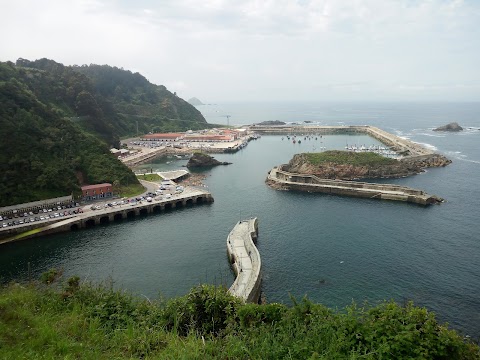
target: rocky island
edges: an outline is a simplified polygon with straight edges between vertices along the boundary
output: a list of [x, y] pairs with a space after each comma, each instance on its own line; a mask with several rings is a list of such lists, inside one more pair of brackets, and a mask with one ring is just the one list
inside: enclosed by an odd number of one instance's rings
[[305, 153], [295, 155], [289, 163], [274, 168], [268, 173], [266, 184], [277, 190], [288, 190], [325, 193], [346, 196], [399, 201], [415, 203], [421, 205], [427, 205], [444, 202], [443, 199], [434, 195], [430, 195], [421, 190], [392, 184], [351, 181], [352, 180], [380, 178], [394, 178], [410, 176], [423, 171], [424, 167], [439, 166], [444, 166], [452, 162], [440, 154], [432, 154], [405, 158], [401, 160], [390, 159], [371, 152], [360, 153], [341, 151], [326, 151], [321, 153]]
[[463, 129], [458, 123], [454, 122], [453, 122], [446, 125], [433, 129], [433, 131], [439, 131], [452, 132], [456, 132], [463, 131]]
[[264, 121], [253, 125], [256, 126], [279, 126], [286, 125], [286, 123], [278, 120], [271, 120], [267, 121]]
[[197, 152], [193, 154], [193, 155], [189, 160], [186, 166], [188, 168], [199, 168], [212, 167], [220, 165], [228, 165], [232, 163], [227, 162], [221, 162], [217, 160], [211, 156], [204, 153], [198, 152]]
[[291, 159], [289, 163], [283, 166], [283, 170], [294, 173], [314, 175], [320, 178], [325, 179], [355, 180], [362, 179], [389, 178], [396, 178], [409, 176], [423, 172], [426, 167], [439, 167], [448, 165], [451, 161], [438, 153], [427, 158], [407, 158], [399, 160], [391, 159], [371, 152], [359, 153], [333, 150], [320, 153], [307, 153], [297, 154]]

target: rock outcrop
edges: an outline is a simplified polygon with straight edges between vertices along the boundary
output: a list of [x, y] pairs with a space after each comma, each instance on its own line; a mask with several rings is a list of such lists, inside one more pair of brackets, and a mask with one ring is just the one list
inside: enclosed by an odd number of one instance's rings
[[331, 162], [315, 165], [309, 162], [305, 154], [295, 154], [289, 163], [283, 166], [283, 170], [294, 173], [315, 175], [320, 178], [329, 179], [351, 180], [384, 178], [397, 178], [411, 176], [423, 172], [426, 167], [440, 167], [448, 165], [451, 161], [442, 155], [436, 154], [425, 156], [409, 158], [395, 161], [390, 164], [366, 165], [356, 165], [336, 163]]
[[463, 128], [457, 123], [455, 122], [442, 126], [432, 130], [435, 131], [441, 131], [454, 132], [458, 132], [463, 130]]
[[194, 153], [187, 163], [186, 167], [191, 168], [213, 167], [215, 166], [222, 165], [228, 165], [232, 163], [226, 162], [221, 162], [210, 156], [206, 154], [199, 152], [195, 153]]
[[273, 120], [275, 121], [269, 120], [271, 121], [264, 121], [253, 125], [260, 126], [273, 126], [286, 125], [286, 123], [278, 120]]

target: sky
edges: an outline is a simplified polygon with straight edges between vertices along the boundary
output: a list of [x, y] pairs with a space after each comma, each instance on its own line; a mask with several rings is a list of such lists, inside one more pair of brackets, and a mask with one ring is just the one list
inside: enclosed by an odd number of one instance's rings
[[156, 0], [0, 0], [2, 19], [0, 23], [0, 61], [14, 61], [19, 58], [33, 60], [45, 57], [67, 65], [106, 64], [138, 72], [154, 83], [163, 85], [183, 98], [197, 97], [204, 102], [259, 101], [480, 101], [480, 0], [291, 0]]

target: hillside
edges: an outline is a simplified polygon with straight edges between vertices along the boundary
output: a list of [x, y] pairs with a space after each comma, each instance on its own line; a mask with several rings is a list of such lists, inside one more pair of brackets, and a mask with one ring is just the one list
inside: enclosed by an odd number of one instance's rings
[[203, 129], [209, 126], [202, 114], [193, 106], [165, 88], [165, 86], [152, 84], [142, 75], [107, 65], [84, 65], [82, 66], [73, 66], [72, 70], [85, 75], [91, 80], [97, 93], [110, 104], [115, 116], [112, 119], [111, 123], [117, 135], [122, 136], [137, 135], [137, 121], [139, 133], [176, 131], [181, 131]]
[[81, 284], [78, 277], [73, 277], [55, 289], [54, 279], [58, 273], [53, 268], [41, 278], [50, 285], [11, 285], [0, 290], [0, 359], [61, 358], [120, 359], [339, 359], [479, 359], [480, 351], [479, 346], [438, 322], [433, 313], [409, 303], [403, 306], [388, 301], [373, 307], [352, 305], [342, 310], [333, 310], [305, 299], [298, 301], [292, 298], [293, 306], [275, 303], [262, 305], [244, 304], [226, 292], [226, 288], [202, 285], [195, 288], [187, 295], [166, 301], [137, 297], [105, 287]]
[[[91, 95], [94, 91], [91, 82], [84, 76], [54, 62], [44, 61], [44, 65], [54, 66], [50, 70], [16, 66], [12, 63], [0, 63], [0, 130], [1, 134], [0, 151], [0, 206], [39, 200], [50, 197], [67, 195], [79, 190], [79, 186], [83, 184], [119, 181], [123, 184], [137, 184], [138, 181], [132, 172], [110, 153], [108, 145], [118, 143], [118, 137], [103, 115], [104, 106]], [[71, 119], [79, 116], [84, 120], [77, 121]]]

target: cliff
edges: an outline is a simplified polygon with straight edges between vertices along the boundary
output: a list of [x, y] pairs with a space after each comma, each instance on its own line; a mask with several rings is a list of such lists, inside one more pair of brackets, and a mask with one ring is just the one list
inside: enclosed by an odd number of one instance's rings
[[409, 176], [423, 172], [423, 169], [429, 167], [438, 167], [447, 165], [452, 162], [441, 155], [435, 154], [431, 156], [427, 156], [400, 160], [389, 159], [377, 154], [369, 153], [356, 153], [341, 151], [327, 151], [322, 153], [309, 153], [297, 154], [282, 168], [286, 171], [295, 173], [316, 175], [320, 178], [331, 179], [352, 180], [382, 178], [396, 178]]

